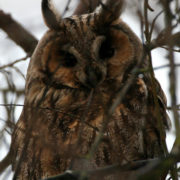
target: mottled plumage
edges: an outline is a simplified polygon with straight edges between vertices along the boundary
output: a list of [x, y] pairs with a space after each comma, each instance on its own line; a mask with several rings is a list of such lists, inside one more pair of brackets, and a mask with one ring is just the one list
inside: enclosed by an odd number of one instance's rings
[[[132, 76], [131, 71], [138, 63], [142, 61], [141, 68], [148, 68], [148, 60], [143, 54], [143, 50], [141, 42], [128, 26], [119, 18], [122, 7], [122, 0], [109, 0], [102, 6], [92, 13], [83, 15], [73, 16], [63, 19], [56, 15], [49, 7], [48, 0], [43, 0], [42, 5], [43, 13], [46, 24], [50, 28], [39, 43], [31, 59], [27, 73], [25, 97], [25, 105], [12, 138], [12, 147], [14, 154], [14, 164], [15, 176], [18, 180], [37, 179], [48, 177], [62, 173], [68, 169], [94, 169], [118, 163], [123, 164], [133, 161], [157, 157], [165, 154], [165, 142], [166, 110], [165, 112], [166, 101], [164, 95], [158, 82], [151, 77], [149, 72], [144, 73], [134, 78], [128, 90], [123, 96], [122, 100], [115, 108], [112, 115], [109, 115], [109, 110], [117, 99], [117, 94], [126, 86], [128, 81]], [[105, 126], [103, 133], [101, 142], [92, 155], [95, 140]], [[132, 178], [130, 172], [126, 178]], [[123, 179], [122, 175], [116, 179]], [[159, 104], [159, 110], [156, 109]]]

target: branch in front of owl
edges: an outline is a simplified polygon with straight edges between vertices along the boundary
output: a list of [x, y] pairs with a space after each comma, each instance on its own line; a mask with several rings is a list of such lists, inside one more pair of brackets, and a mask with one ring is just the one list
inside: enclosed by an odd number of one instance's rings
[[[152, 33], [154, 29], [157, 18], [159, 17], [162, 11], [155, 17], [152, 23], [152, 25], [150, 25], [149, 18], [149, 10], [152, 11], [152, 10], [149, 6], [148, 0], [144, 0], [144, 15], [140, 14], [140, 18], [142, 21], [141, 29], [142, 35], [142, 37], [146, 36], [145, 37], [146, 42], [144, 48], [145, 46], [146, 53], [148, 57], [149, 61], [149, 70], [150, 75], [152, 78], [151, 83], [152, 81], [152, 91], [153, 97], [155, 104], [155, 108], [157, 111], [155, 113], [157, 118], [159, 119], [158, 124], [161, 136], [162, 136], [163, 132], [162, 129], [162, 122], [160, 121], [160, 117], [161, 115], [159, 110], [157, 110], [158, 109], [160, 109], [160, 106], [156, 97], [157, 93], [155, 83], [153, 68], [152, 61], [152, 56], [151, 51], [155, 48], [161, 47], [165, 45], [168, 47], [168, 54], [170, 67], [171, 75], [169, 76], [170, 82], [170, 86], [173, 91], [170, 92], [172, 100], [172, 102], [176, 102], [176, 96], [174, 83], [176, 82], [175, 67], [174, 59], [173, 54], [173, 49], [176, 44], [177, 46], [177, 42], [171, 37], [174, 37], [172, 30], [177, 26], [173, 26], [170, 22], [170, 24], [166, 25], [165, 29], [159, 34], [155, 40], [152, 40]], [[173, 179], [177, 179], [178, 176], [177, 171], [176, 164], [170, 168], [170, 173]], [[163, 8], [164, 14], [166, 14], [168, 9], [169, 12], [170, 2], [170, 1], [167, 2], [163, 1], [162, 3], [162, 7], [164, 6], [164, 2], [168, 7], [168, 8]], [[176, 123], [178, 118], [177, 112], [178, 111], [173, 108], [173, 113], [175, 121]], [[179, 128], [178, 124], [176, 127], [176, 131], [177, 133], [177, 129], [180, 129]], [[180, 136], [176, 133], [176, 137]], [[166, 20], [168, 23], [168, 16]], [[166, 149], [166, 153], [168, 154], [168, 152]], [[163, 146], [166, 147], [165, 143]], [[177, 35], [178, 34], [174, 35], [177, 36]]]
[[4, 13], [1, 9], [0, 11], [0, 28], [4, 30], [7, 34], [11, 40], [12, 40], [18, 45], [28, 54], [32, 54], [38, 42], [38, 40], [29, 32], [15, 20], [8, 14]]
[[[20, 104], [0, 104], [0, 106], [16, 106], [23, 107], [26, 105]], [[17, 90], [17, 93], [21, 95], [22, 94], [24, 94], [24, 90], [23, 89], [21, 90]], [[39, 107], [40, 109], [44, 109], [58, 111], [59, 113], [59, 110], [57, 109], [52, 108], [54, 109], [44, 108]], [[9, 92], [11, 90], [7, 89], [0, 89], [0, 91], [5, 91]], [[177, 105], [176, 106], [176, 110], [180, 110], [180, 104], [179, 104]], [[172, 108], [173, 107], [169, 106], [168, 105], [167, 110], [172, 110]], [[30, 107], [28, 108], [32, 108], [34, 107]]]
[[[146, 50], [144, 47], [143, 54], [143, 55], [139, 62], [136, 65], [131, 71], [130, 74], [131, 75], [127, 81], [123, 84], [123, 87], [120, 87], [120, 88], [111, 98], [112, 101], [108, 107], [106, 109], [108, 110], [104, 111], [107, 113], [104, 116], [102, 127], [100, 130], [99, 134], [96, 138], [94, 143], [91, 148], [88, 154], [88, 158], [94, 157], [93, 156], [100, 143], [102, 139], [102, 137], [106, 128], [107, 128], [108, 122], [111, 117], [113, 114], [116, 108], [122, 101], [124, 97], [132, 85], [135, 79], [138, 75], [140, 73], [139, 70], [142, 64], [142, 63], [146, 56]], [[118, 27], [117, 28], [118, 30]]]
[[[117, 97], [121, 99], [122, 97], [123, 96], [119, 96]], [[130, 83], [129, 86], [131, 85]], [[120, 101], [120, 100], [119, 99], [119, 101]], [[113, 105], [114, 105], [114, 104], [113, 103]], [[110, 114], [111, 114], [111, 113], [110, 112]], [[107, 117], [107, 119], [108, 119], [108, 118]]]
[[[36, 108], [43, 110], [47, 110], [56, 111], [56, 112], [64, 114], [65, 116], [69, 116], [75, 118], [85, 124], [89, 127], [96, 131], [99, 131], [96, 127], [90, 124], [86, 121], [81, 121], [82, 117], [77, 115], [74, 115], [70, 113], [66, 113], [59, 109], [46, 107], [42, 107], [30, 106], [22, 104], [0, 104], [0, 106], [9, 107], [24, 107], [32, 109], [38, 109]], [[22, 95], [24, 94], [24, 90], [20, 90], [18, 91], [17, 89], [17, 94]]]
[[136, 175], [135, 173], [134, 179], [144, 179], [148, 180], [157, 179], [161, 177], [167, 173], [171, 167], [178, 162], [180, 162], [180, 154], [170, 154], [172, 155], [168, 155], [168, 157], [143, 160], [131, 162], [124, 165], [117, 165], [119, 164], [103, 167], [105, 168], [94, 169], [96, 170], [79, 171], [67, 170], [66, 172], [56, 176], [50, 177], [42, 180], [62, 180], [66, 179], [71, 180], [77, 180], [81, 179], [82, 180], [86, 180], [90, 179], [94, 177], [97, 179], [102, 179], [113, 174], [117, 174], [119, 175], [124, 172], [136, 170]]

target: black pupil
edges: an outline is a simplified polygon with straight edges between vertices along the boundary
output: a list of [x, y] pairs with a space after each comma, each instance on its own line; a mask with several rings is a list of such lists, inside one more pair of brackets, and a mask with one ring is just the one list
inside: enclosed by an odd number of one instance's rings
[[110, 42], [106, 40], [107, 41], [104, 41], [101, 45], [99, 52], [99, 56], [101, 59], [105, 59], [110, 58], [113, 56], [115, 51], [114, 48], [113, 48], [110, 46]]
[[68, 67], [74, 67], [77, 63], [77, 61], [74, 55], [68, 52], [63, 51], [62, 53], [61, 51], [61, 55], [65, 56], [64, 57], [63, 63], [62, 61], [63, 66]]

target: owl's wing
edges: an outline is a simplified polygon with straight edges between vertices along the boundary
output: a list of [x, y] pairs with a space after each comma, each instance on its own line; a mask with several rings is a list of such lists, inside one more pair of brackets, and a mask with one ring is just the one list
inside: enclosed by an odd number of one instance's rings
[[[147, 86], [148, 91], [150, 95], [149, 100], [151, 105], [152, 104], [154, 106], [158, 106], [155, 108], [159, 108], [160, 114], [161, 114], [164, 126], [169, 130], [171, 127], [171, 123], [168, 115], [166, 109], [167, 111], [167, 100], [164, 92], [161, 86], [158, 81], [155, 77], [154, 72], [150, 73], [149, 71], [147, 72], [145, 72], [144, 75], [145, 82]], [[143, 69], [149, 69], [150, 67], [149, 59], [147, 57], [143, 65]], [[157, 99], [157, 103], [156, 101]]]
[[[146, 134], [147, 136], [147, 143], [148, 145], [148, 140], [150, 145], [152, 146], [147, 149], [153, 149], [152, 144], [155, 148], [157, 146], [156, 150], [154, 150], [155, 157], [158, 156], [158, 157], [167, 154], [167, 149], [165, 140], [166, 138], [166, 130], [169, 130], [171, 126], [170, 120], [166, 110], [167, 110], [167, 102], [166, 97], [159, 83], [155, 77], [154, 72], [146, 71], [147, 72], [143, 73], [144, 77], [143, 78], [146, 85], [147, 90], [148, 94], [148, 102], [147, 106], [148, 110], [146, 111], [148, 112], [147, 116], [148, 126], [148, 130]], [[143, 65], [143, 69], [144, 69], [148, 70], [150, 66], [149, 67], [149, 62], [148, 58], [147, 58]], [[155, 133], [158, 140], [155, 144], [149, 142], [153, 142], [154, 136]], [[151, 132], [155, 132], [153, 134], [153, 136]], [[161, 151], [158, 150], [160, 147]]]
[[155, 77], [156, 91], [157, 95], [158, 103], [161, 109], [163, 117], [163, 122], [168, 131], [171, 127], [171, 122], [166, 110], [167, 110], [167, 100], [163, 90], [162, 90], [161, 86]]

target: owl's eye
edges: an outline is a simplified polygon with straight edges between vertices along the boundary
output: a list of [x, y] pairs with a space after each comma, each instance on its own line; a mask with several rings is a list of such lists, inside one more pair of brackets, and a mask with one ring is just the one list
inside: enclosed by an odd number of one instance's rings
[[99, 50], [99, 55], [100, 59], [106, 59], [110, 58], [114, 55], [115, 51], [115, 49], [111, 47], [110, 42], [107, 40], [105, 41], [101, 44], [101, 46]]
[[61, 55], [63, 55], [63, 58], [62, 65], [66, 67], [73, 67], [77, 64], [77, 60], [75, 56], [72, 54], [68, 52], [62, 51], [61, 50]]

